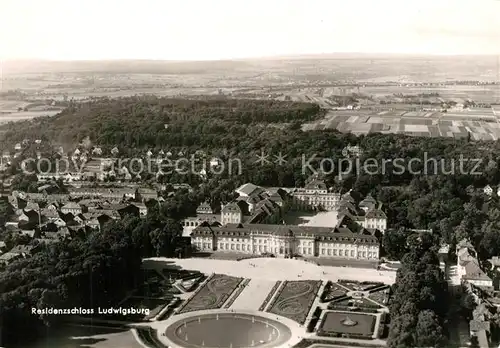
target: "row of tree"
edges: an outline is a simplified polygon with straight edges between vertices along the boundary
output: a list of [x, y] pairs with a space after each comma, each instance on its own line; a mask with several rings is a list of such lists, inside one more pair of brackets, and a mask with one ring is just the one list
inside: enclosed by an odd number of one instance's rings
[[447, 338], [447, 331], [445, 327], [445, 320], [448, 310], [448, 288], [443, 273], [439, 267], [439, 262], [436, 250], [436, 242], [431, 234], [412, 234], [407, 238], [408, 251], [402, 259], [402, 267], [398, 271], [392, 302], [390, 306], [391, 321], [388, 342], [388, 348], [394, 348], [433, 347], [437, 348], [446, 346]]

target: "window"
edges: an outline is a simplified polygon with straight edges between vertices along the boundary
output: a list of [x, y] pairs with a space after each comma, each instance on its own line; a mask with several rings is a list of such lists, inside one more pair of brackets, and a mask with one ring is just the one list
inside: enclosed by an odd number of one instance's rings
[[331, 249], [328, 249], [328, 256], [331, 256]]
[[343, 249], [339, 250], [339, 256], [343, 256], [343, 250], [341, 250]]
[[324, 255], [325, 255], [325, 249], [321, 249], [321, 254]]
[[236, 244], [236, 250], [238, 250], [239, 252], [240, 248], [240, 244]]
[[333, 256], [337, 256], [337, 251], [335, 248], [333, 251]]
[[235, 244], [231, 243], [231, 250], [234, 250], [234, 245]]
[[354, 250], [351, 250], [350, 255], [352, 257], [354, 257]]

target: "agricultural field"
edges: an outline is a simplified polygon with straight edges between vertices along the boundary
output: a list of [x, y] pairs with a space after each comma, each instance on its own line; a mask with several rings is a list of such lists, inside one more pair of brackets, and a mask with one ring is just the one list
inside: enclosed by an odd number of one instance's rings
[[52, 108], [37, 106], [33, 106], [33, 103], [27, 101], [17, 100], [8, 100], [0, 99], [0, 124], [5, 123], [31, 119], [38, 117], [45, 116], [52, 116], [58, 113], [63, 109], [60, 108]]
[[491, 108], [478, 109], [451, 110], [446, 113], [435, 111], [418, 112], [412, 111], [404, 111], [391, 109], [385, 110], [364, 110], [338, 111], [330, 111], [323, 120], [303, 125], [303, 130], [308, 131], [322, 129], [335, 129], [342, 132], [358, 134], [365, 134], [378, 132], [383, 133], [399, 133], [414, 136], [466, 138], [470, 135], [473, 140], [496, 140], [500, 138], [500, 125], [495, 114]]
[[236, 290], [243, 280], [244, 279], [220, 274], [216, 274], [207, 281], [181, 308], [178, 313], [185, 313], [193, 311], [211, 309], [216, 309], [221, 308], [234, 291]]
[[269, 306], [268, 312], [289, 318], [301, 324], [305, 322], [308, 314], [315, 299], [322, 282], [318, 281], [304, 280], [306, 281], [286, 281], [282, 287], [280, 292]]
[[[203, 95], [212, 95], [240, 98], [281, 100], [315, 103], [330, 111], [324, 120], [302, 126], [304, 130], [331, 129], [358, 135], [376, 132], [405, 134], [413, 136], [466, 138], [470, 136], [474, 140], [496, 140], [500, 138], [500, 126], [497, 120], [500, 108], [455, 110], [449, 109], [447, 114], [437, 110], [425, 111], [426, 102], [438, 107], [442, 103], [464, 103], [471, 100], [481, 105], [500, 104], [500, 84], [496, 75], [497, 57], [421, 57], [417, 59], [394, 55], [360, 56], [349, 54], [330, 55], [263, 60], [200, 62], [127, 61], [115, 62], [28, 62], [24, 64], [3, 63], [2, 95], [10, 93], [21, 93], [24, 99], [34, 101], [73, 99], [77, 101], [97, 97], [120, 97], [144, 94], [154, 94], [160, 96], [189, 97]], [[52, 110], [24, 109], [28, 102], [0, 100], [0, 123], [28, 119], [58, 113]], [[353, 99], [361, 110], [346, 110]], [[425, 95], [423, 105], [419, 95]], [[24, 111], [18, 112], [20, 106]]]

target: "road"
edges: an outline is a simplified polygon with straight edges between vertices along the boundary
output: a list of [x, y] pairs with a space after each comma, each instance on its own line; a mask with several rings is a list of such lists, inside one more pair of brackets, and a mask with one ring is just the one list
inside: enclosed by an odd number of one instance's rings
[[448, 284], [450, 304], [449, 306], [448, 327], [450, 335], [450, 346], [455, 347], [467, 347], [470, 340], [468, 323], [466, 321], [458, 312], [460, 307], [460, 303], [457, 303], [456, 295], [460, 292], [461, 282], [457, 274], [457, 266], [446, 264], [446, 276]]

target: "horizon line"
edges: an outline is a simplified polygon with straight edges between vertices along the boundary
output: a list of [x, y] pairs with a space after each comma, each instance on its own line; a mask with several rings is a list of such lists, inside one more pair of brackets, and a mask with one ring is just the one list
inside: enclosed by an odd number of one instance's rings
[[346, 55], [374, 57], [376, 56], [429, 57], [500, 57], [500, 53], [413, 53], [403, 52], [405, 53], [393, 52], [334, 52], [330, 53], [316, 53], [290, 54], [266, 56], [251, 56], [239, 58], [189, 59], [168, 59], [146, 58], [90, 58], [68, 59], [40, 58], [0, 58], [0, 63], [11, 62], [36, 62], [57, 63], [72, 62], [76, 63], [81, 62], [117, 61], [122, 62], [133, 61], [156, 62], [181, 63], [184, 62], [217, 62], [240, 61], [265, 60], [294, 59], [307, 59], [320, 58], [323, 56], [348, 56]]

